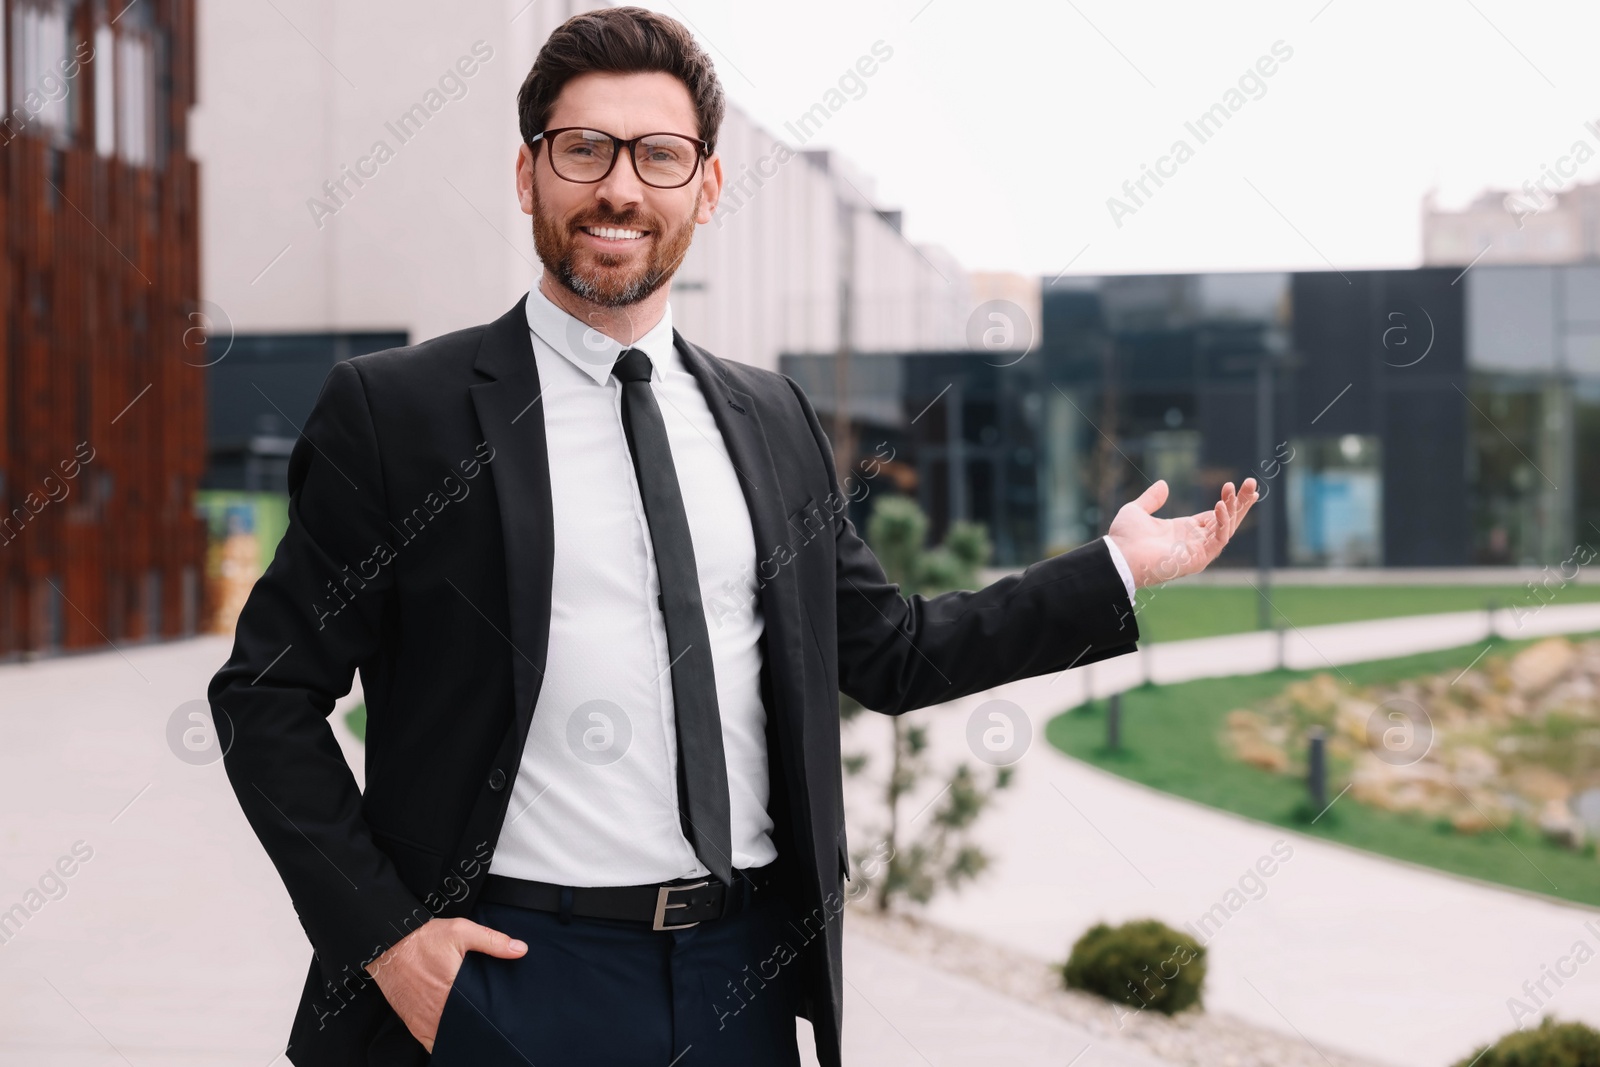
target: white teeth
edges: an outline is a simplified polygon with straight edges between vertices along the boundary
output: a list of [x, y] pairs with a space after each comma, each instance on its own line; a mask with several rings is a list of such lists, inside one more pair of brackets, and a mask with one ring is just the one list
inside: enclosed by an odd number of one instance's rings
[[641, 231], [611, 227], [585, 227], [586, 232], [605, 239], [636, 239], [644, 236]]

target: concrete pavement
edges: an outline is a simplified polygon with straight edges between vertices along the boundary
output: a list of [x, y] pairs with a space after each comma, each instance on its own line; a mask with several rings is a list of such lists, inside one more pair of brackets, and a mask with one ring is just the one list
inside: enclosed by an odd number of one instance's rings
[[[1211, 931], [1207, 1006], [1331, 1048], [1398, 1065], [1443, 1065], [1514, 1027], [1509, 998], [1533, 1005], [1522, 985], [1570, 954], [1580, 938], [1600, 957], [1600, 935], [1584, 927], [1600, 913], [1410, 867], [1229, 815], [1144, 788], [1060, 755], [1038, 735], [1049, 718], [1086, 698], [1137, 685], [1150, 670], [1159, 682], [1261, 671], [1276, 664], [1275, 637], [1253, 633], [1167, 644], [1063, 675], [1030, 679], [911, 715], [930, 726], [930, 745], [940, 766], [973, 759], [966, 732], [972, 711], [987, 700], [1005, 699], [1022, 708], [1035, 733], [1011, 787], [980, 820], [979, 839], [995, 864], [976, 885], [934, 899], [928, 918], [1042, 959], [1063, 960], [1072, 941], [1092, 923], [1153, 916], [1182, 927], [1224, 904], [1225, 923]], [[1474, 612], [1290, 630], [1285, 651], [1291, 667], [1318, 667], [1469, 644], [1487, 635], [1485, 613]], [[1526, 619], [1520, 631], [1506, 612], [1496, 623], [1507, 637], [1600, 630], [1600, 605], [1551, 606]], [[1555, 1013], [1600, 1025], [1600, 964], [1592, 964], [1557, 986], [1546, 982]], [[854, 782], [847, 786], [853, 849], [870, 842], [876, 826], [874, 797]], [[887, 753], [887, 719], [863, 714], [847, 735], [844, 749]], [[1257, 887], [1246, 874], [1276, 847], [1290, 852]], [[932, 781], [905, 804], [910, 814], [932, 799]]]
[[[230, 646], [227, 638], [207, 638], [0, 667], [0, 911], [22, 902], [32, 915], [0, 948], [0, 1067], [86, 1067], [109, 1064], [269, 1067], [282, 1049], [310, 951], [278, 878], [237, 807], [220, 763], [193, 765], [177, 755], [168, 733], [179, 705], [198, 699]], [[1592, 913], [1471, 884], [1297, 839], [1261, 898], [1231, 917], [1215, 939], [1211, 1007], [1393, 1063], [1437, 1064], [1510, 1026], [1504, 1001], [1570, 949]], [[977, 887], [935, 902], [933, 919], [1053, 959], [1092, 920], [1154, 913], [1181, 924], [1213, 906], [1283, 833], [1152, 793], [1060, 757], [1035, 738], [1015, 786], [981, 827], [997, 866]], [[1065, 1064], [1085, 1039], [1069, 1024], [913, 963], [883, 946], [848, 937], [847, 1045], [850, 1062], [979, 1063], [999, 1049], [1020, 1061]], [[1469, 640], [1474, 615], [1320, 628], [1295, 636], [1290, 658], [1359, 658]], [[1157, 678], [1258, 670], [1272, 660], [1271, 637], [1251, 634], [1155, 647]], [[993, 692], [1021, 704], [1036, 723], [1082, 699], [1086, 682], [1099, 694], [1143, 678], [1136, 656], [1054, 678], [1035, 679]], [[1560, 1012], [1600, 1022], [1600, 967], [1567, 980], [1554, 1005]], [[914, 713], [931, 724], [939, 753], [961, 755], [970, 701]], [[1600, 628], [1600, 610], [1549, 607], [1529, 627]], [[1135, 1065], [1139, 1055], [1099, 1042], [1082, 1064]], [[852, 807], [852, 842], [867, 841], [866, 807]], [[360, 747], [347, 740], [359, 779]], [[866, 715], [863, 732], [885, 721]]]
[[[240, 812], [220, 762], [196, 766], [182, 761], [168, 744], [168, 723], [180, 704], [202, 698], [208, 679], [229, 653], [228, 639], [207, 638], [0, 667], [0, 843], [0, 910], [21, 902], [34, 913], [0, 948], [0, 1067], [269, 1067], [286, 1063], [281, 1055], [311, 952], [281, 883]], [[930, 971], [888, 948], [848, 936], [847, 1063], [953, 1065], [986, 1062], [995, 1051], [1018, 1063], [1065, 1063], [1092, 1043], [1084, 1030], [955, 977]], [[1100, 1040], [1079, 1067], [1161, 1067], [1157, 1062]], [[334, 714], [342, 744], [360, 782], [362, 747], [342, 729], [342, 711], [360, 699], [353, 693]], [[798, 1023], [808, 1062], [815, 1063], [808, 1023]], [[56, 883], [49, 872], [72, 870]]]

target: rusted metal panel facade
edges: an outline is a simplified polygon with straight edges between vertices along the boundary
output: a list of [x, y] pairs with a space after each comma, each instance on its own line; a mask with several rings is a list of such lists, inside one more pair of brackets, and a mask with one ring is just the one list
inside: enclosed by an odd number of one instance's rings
[[5, 115], [0, 120], [0, 414], [0, 658], [193, 633], [203, 615], [205, 531], [191, 504], [205, 462], [205, 349], [199, 289], [198, 169], [187, 152], [187, 117], [195, 95], [194, 0], [0, 0], [6, 31]]

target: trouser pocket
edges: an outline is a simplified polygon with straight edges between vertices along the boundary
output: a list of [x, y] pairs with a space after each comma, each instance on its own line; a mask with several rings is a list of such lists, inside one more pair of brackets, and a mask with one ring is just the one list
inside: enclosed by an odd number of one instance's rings
[[459, 1024], [459, 1017], [463, 1012], [471, 1014], [476, 1010], [470, 1003], [466, 987], [469, 976], [469, 969], [474, 968], [475, 962], [483, 953], [468, 950], [451, 984], [442, 1012], [435, 1029], [434, 1043], [430, 1063], [434, 1067], [449, 1067], [447, 1059], [440, 1059], [441, 1055], [448, 1057], [451, 1036]]

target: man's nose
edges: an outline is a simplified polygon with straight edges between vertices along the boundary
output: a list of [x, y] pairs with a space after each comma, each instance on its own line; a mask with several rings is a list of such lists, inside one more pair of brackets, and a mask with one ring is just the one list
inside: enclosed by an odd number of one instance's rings
[[631, 153], [624, 152], [617, 158], [609, 174], [596, 185], [595, 192], [596, 199], [604, 203], [614, 211], [619, 213], [639, 205], [642, 201], [646, 187], [637, 174]]

